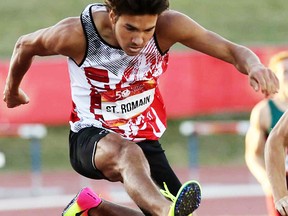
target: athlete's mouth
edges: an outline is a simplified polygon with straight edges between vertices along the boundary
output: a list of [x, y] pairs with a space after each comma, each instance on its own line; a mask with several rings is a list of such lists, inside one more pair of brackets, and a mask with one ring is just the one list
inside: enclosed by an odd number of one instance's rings
[[133, 52], [141, 52], [139, 51], [143, 48], [141, 47], [129, 47], [129, 50]]

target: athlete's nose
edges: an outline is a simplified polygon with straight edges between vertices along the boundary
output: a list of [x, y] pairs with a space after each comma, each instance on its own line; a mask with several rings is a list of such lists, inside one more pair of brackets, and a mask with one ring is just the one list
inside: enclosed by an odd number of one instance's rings
[[143, 44], [144, 40], [140, 35], [138, 35], [132, 38], [132, 43], [136, 45], [137, 46], [141, 46]]

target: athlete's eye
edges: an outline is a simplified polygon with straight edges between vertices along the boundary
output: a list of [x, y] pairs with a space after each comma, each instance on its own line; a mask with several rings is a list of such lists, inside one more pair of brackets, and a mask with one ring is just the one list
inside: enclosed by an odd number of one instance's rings
[[146, 33], [150, 33], [150, 32], [154, 31], [154, 27], [150, 28], [145, 30]]
[[137, 31], [137, 28], [134, 27], [130, 25], [126, 25], [125, 28], [129, 31]]

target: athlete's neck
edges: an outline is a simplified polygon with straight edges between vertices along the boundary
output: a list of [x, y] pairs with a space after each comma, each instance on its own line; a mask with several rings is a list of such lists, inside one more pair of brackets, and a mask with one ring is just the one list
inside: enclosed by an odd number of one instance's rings
[[98, 32], [103, 40], [110, 45], [115, 47], [119, 47], [119, 45], [117, 41], [113, 30], [112, 25], [109, 18], [108, 12], [102, 11], [101, 12], [97, 12], [93, 13], [93, 19]]

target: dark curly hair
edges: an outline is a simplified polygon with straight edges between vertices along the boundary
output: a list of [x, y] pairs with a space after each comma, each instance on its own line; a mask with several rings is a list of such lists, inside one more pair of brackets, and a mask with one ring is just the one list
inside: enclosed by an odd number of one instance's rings
[[105, 4], [107, 5], [108, 9], [113, 11], [115, 14], [119, 16], [123, 14], [132, 15], [159, 15], [169, 7], [169, 0], [104, 0]]

